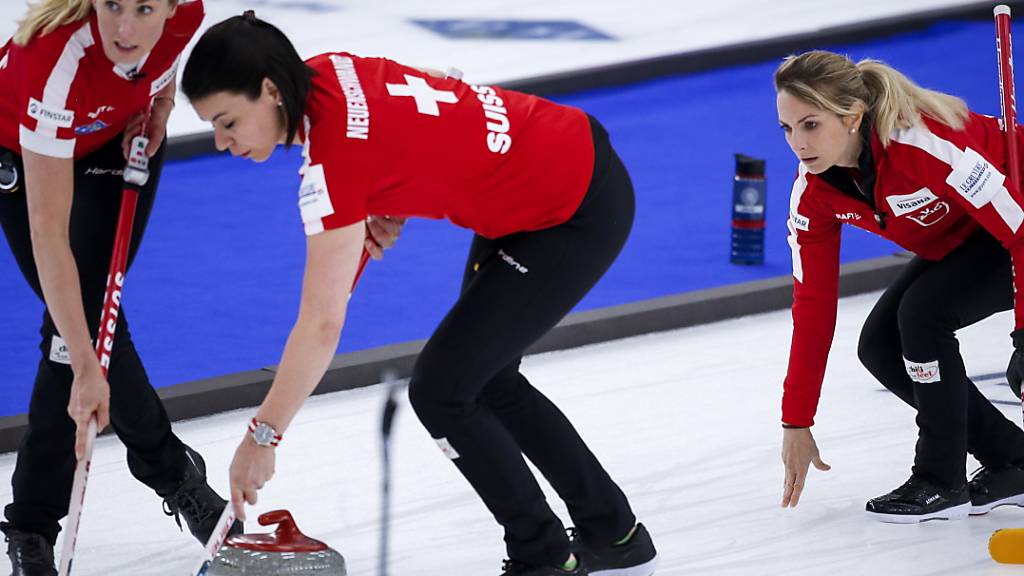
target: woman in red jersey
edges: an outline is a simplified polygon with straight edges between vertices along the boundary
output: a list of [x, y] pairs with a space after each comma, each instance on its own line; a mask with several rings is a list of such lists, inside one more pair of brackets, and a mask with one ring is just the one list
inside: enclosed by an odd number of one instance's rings
[[16, 576], [55, 574], [52, 548], [59, 530], [58, 521], [67, 513], [77, 450], [81, 451], [87, 422], [95, 413], [100, 429], [110, 423], [126, 446], [130, 472], [164, 498], [166, 511], [180, 524], [183, 515], [191, 532], [204, 543], [226, 502], [207, 486], [202, 459], [173, 435], [167, 415], [135, 351], [122, 308], [108, 378], [103, 378], [92, 341], [96, 337], [122, 191], [123, 147], [139, 131], [143, 112], [153, 102], [149, 128], [152, 177], [141, 192], [130, 254], [133, 258], [145, 229], [159, 179], [167, 119], [174, 105], [178, 58], [204, 18], [202, 0], [43, 0], [30, 9], [14, 36], [0, 52], [0, 223], [23, 275], [46, 306], [42, 327], [41, 357], [29, 410], [28, 429], [20, 447], [13, 479], [13, 502], [6, 506], [3, 529]]
[[[856, 63], [836, 53], [816, 51], [785, 59], [775, 75], [779, 121], [800, 164], [790, 203], [789, 225], [794, 271], [793, 338], [783, 398], [783, 456], [786, 472], [783, 506], [797, 505], [810, 463], [828, 471], [810, 434], [835, 325], [841, 227], [844, 221], [892, 240], [916, 254], [875, 305], [863, 326], [858, 353], [863, 364], [886, 388], [916, 409], [919, 434], [911, 479], [891, 492], [867, 502], [868, 515], [884, 522], [912, 523], [934, 518], [953, 519], [987, 512], [1000, 504], [1024, 504], [1024, 433], [987, 400], [968, 378], [954, 333], [999, 311], [1015, 310], [1014, 346], [1024, 348], [1024, 276], [1012, 272], [1024, 269], [1024, 212], [1019, 188], [1004, 177], [1004, 141], [997, 119], [970, 112], [961, 99], [921, 88], [890, 66], [869, 59]], [[983, 469], [967, 482], [966, 457], [969, 452], [981, 462]]]
[[[182, 88], [203, 120], [212, 122], [218, 148], [260, 163], [280, 144], [301, 144], [305, 158], [298, 201], [307, 237], [307, 261], [300, 309], [273, 384], [236, 453], [231, 469], [232, 499], [240, 515], [274, 473], [275, 447], [334, 356], [362, 249], [367, 214], [444, 218], [476, 232], [465, 269], [461, 295], [421, 352], [410, 380], [410, 399], [420, 419], [440, 448], [472, 485], [504, 529], [508, 553], [505, 575], [623, 574], [642, 576], [652, 573], [657, 556], [648, 533], [636, 520], [626, 499], [559, 409], [534, 388], [518, 369], [524, 350], [558, 323], [604, 274], [624, 244], [633, 221], [633, 187], [602, 126], [581, 111], [493, 86], [477, 86], [382, 59], [328, 52], [303, 62], [282, 32], [250, 13], [214, 25], [199, 41], [183, 73]], [[578, 529], [571, 543], [522, 456], [534, 462], [565, 502]]]

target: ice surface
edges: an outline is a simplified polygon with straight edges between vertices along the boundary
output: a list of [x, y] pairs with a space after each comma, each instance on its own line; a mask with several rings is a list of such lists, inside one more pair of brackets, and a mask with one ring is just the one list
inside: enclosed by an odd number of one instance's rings
[[[784, 311], [527, 358], [523, 372], [565, 411], [630, 498], [639, 518], [649, 526], [661, 554], [660, 575], [757, 576], [772, 575], [995, 575], [1024, 573], [1024, 569], [996, 565], [987, 557], [987, 538], [997, 527], [1024, 526], [1024, 509], [1003, 507], [981, 518], [907, 526], [880, 524], [863, 516], [863, 502], [900, 485], [909, 474], [916, 434], [912, 411], [874, 382], [854, 357], [859, 328], [877, 294], [842, 300], [837, 333], [814, 433], [831, 472], [812, 472], [799, 508], [780, 509], [783, 470], [780, 460], [779, 397], [789, 346], [790, 316]], [[376, 574], [380, 478], [379, 418], [385, 390], [381, 386], [311, 398], [290, 429], [279, 452], [278, 471], [249, 516], [281, 507], [291, 510], [303, 531], [344, 553], [352, 576]], [[393, 575], [498, 575], [504, 551], [500, 529], [467, 484], [424, 431], [407, 405], [401, 407], [395, 427], [392, 543]], [[185, 574], [200, 548], [161, 513], [159, 500], [129, 476], [120, 442], [105, 436], [98, 441], [75, 563], [75, 576], [119, 574], [148, 575]], [[252, 410], [243, 410], [174, 425], [182, 438], [205, 455], [214, 487], [225, 491], [227, 466]], [[962, 346], [970, 375], [1001, 372], [1009, 353], [1010, 314], [1001, 314], [961, 332]], [[1022, 417], [1008, 389], [996, 378], [978, 383], [1016, 423]], [[0, 456], [0, 477], [10, 478], [15, 456]], [[550, 490], [549, 497], [562, 517], [567, 518], [563, 507]], [[10, 487], [0, 488], [0, 504], [11, 500]]]

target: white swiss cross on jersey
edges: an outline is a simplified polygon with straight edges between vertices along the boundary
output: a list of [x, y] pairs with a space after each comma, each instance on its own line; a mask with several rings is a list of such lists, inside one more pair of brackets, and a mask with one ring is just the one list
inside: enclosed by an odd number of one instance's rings
[[438, 103], [442, 102], [451, 104], [459, 102], [455, 92], [436, 90], [431, 88], [423, 77], [404, 75], [407, 84], [386, 84], [387, 92], [393, 96], [410, 96], [414, 98], [418, 112], [434, 116], [441, 115]]
[[305, 111], [303, 180], [299, 202], [308, 235], [354, 223], [371, 213], [447, 219], [489, 237], [548, 227], [565, 221], [573, 214], [585, 192], [593, 169], [593, 143], [587, 118], [581, 111], [532, 96], [489, 86], [474, 86], [453, 78], [436, 78], [423, 71], [380, 58], [361, 58], [344, 52], [320, 55], [306, 62], [316, 71]]

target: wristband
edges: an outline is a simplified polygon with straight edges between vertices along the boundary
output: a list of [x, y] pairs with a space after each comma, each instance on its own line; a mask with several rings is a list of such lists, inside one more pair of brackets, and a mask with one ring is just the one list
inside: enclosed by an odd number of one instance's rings
[[271, 426], [264, 422], [257, 421], [255, 417], [249, 422], [248, 430], [255, 443], [259, 446], [266, 447], [277, 447], [284, 436], [280, 434]]
[[170, 102], [172, 111], [176, 105], [176, 102], [174, 98], [167, 96], [157, 96], [152, 99], [154, 104], [160, 100], [166, 100]]

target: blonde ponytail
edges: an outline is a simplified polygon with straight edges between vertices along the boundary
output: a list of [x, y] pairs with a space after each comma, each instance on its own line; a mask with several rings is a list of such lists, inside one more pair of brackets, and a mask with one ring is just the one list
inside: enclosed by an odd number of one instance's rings
[[18, 27], [13, 39], [15, 44], [24, 46], [38, 33], [45, 35], [62, 25], [78, 21], [86, 17], [92, 9], [91, 0], [42, 0], [30, 6], [27, 16], [18, 23]]
[[887, 146], [894, 130], [909, 128], [919, 123], [923, 114], [956, 130], [962, 129], [968, 116], [968, 108], [963, 100], [954, 96], [923, 88], [895, 69], [880, 61], [867, 59], [854, 64], [848, 57], [825, 51], [812, 51], [800, 55], [787, 57], [775, 73], [776, 91], [785, 91], [807, 102], [841, 116], [850, 116], [863, 112], [883, 146]]
[[897, 70], [878, 60], [865, 59], [857, 63], [857, 68], [860, 72], [865, 86], [869, 94], [868, 107], [874, 118], [874, 128], [884, 144], [888, 144], [888, 135], [895, 130], [909, 128], [919, 122], [922, 114], [942, 123], [956, 130], [961, 130], [968, 116], [967, 104], [960, 98], [921, 87]]

